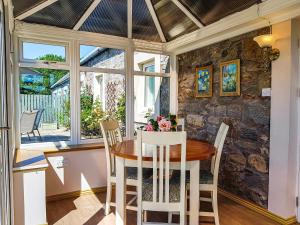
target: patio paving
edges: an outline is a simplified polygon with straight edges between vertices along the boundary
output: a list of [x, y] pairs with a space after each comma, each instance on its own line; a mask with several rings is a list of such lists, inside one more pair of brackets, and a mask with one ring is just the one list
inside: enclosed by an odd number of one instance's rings
[[22, 135], [21, 140], [21, 144], [43, 143], [48, 142], [54, 142], [69, 141], [70, 139], [70, 130], [66, 130], [66, 128], [62, 128], [58, 129], [40, 129], [41, 138], [39, 137], [37, 132], [35, 131], [36, 136], [33, 136], [33, 134], [30, 134], [30, 140], [27, 135]]

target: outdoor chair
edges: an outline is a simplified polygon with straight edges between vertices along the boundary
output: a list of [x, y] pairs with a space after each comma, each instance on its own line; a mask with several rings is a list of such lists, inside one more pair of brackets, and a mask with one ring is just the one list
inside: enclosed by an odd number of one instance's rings
[[34, 131], [34, 127], [36, 119], [36, 118], [38, 111], [36, 110], [32, 111], [24, 111], [21, 116], [20, 127], [20, 131], [21, 135], [27, 134], [29, 139], [30, 141], [31, 139], [29, 134], [33, 134], [35, 137]]
[[39, 128], [41, 120], [43, 113], [45, 110], [43, 109], [39, 109], [38, 111], [34, 122], [33, 133], [34, 135], [34, 131], [37, 131], [40, 138], [42, 140], [39, 130]]

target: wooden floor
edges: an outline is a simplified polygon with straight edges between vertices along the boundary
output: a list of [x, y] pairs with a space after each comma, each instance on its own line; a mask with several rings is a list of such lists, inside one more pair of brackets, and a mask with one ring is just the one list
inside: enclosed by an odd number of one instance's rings
[[[114, 207], [111, 215], [105, 216], [104, 213], [103, 206], [105, 202], [105, 193], [95, 195], [85, 195], [80, 197], [50, 202], [47, 205], [47, 219], [49, 225], [114, 225], [115, 223]], [[277, 225], [279, 224], [238, 204], [224, 197], [220, 196], [219, 201], [220, 221], [221, 225]], [[151, 212], [147, 215], [149, 216], [149, 221], [160, 221], [162, 222], [167, 221], [167, 217], [166, 213], [159, 213]], [[127, 211], [127, 225], [136, 225], [136, 212]], [[200, 218], [201, 225], [205, 225], [214, 224], [210, 218]], [[174, 217], [174, 223], [179, 218]], [[205, 207], [210, 207], [203, 204], [201, 205]]]

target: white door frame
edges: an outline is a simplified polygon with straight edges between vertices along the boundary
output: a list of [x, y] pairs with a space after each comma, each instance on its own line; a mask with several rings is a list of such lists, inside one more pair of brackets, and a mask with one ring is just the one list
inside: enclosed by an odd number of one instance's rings
[[3, 0], [0, 0], [0, 64], [0, 126], [0, 188], [0, 221], [1, 225], [12, 225], [11, 216], [11, 185], [10, 181], [11, 175], [9, 147], [9, 132], [7, 128], [9, 127], [9, 122], [8, 103], [7, 99], [8, 93], [8, 85], [7, 81], [8, 77], [8, 71], [7, 69], [8, 65], [9, 55], [6, 47], [8, 42], [8, 38], [7, 33], [8, 31], [6, 10], [4, 5]]
[[298, 136], [297, 145], [298, 152], [297, 161], [297, 189], [296, 197], [297, 195], [296, 208], [297, 206], [296, 211], [297, 222], [300, 222], [300, 208], [299, 204], [300, 190], [300, 36], [300, 31], [298, 34], [298, 53], [297, 57], [298, 63], [298, 85], [297, 92], [298, 97], [297, 106], [297, 124], [298, 122], [297, 129]]

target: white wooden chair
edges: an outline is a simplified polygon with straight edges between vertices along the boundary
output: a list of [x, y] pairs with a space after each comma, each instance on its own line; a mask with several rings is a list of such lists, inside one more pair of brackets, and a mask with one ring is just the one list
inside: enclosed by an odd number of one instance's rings
[[[186, 172], [186, 132], [150, 132], [138, 130], [137, 135], [138, 162], [138, 212], [137, 225], [146, 224], [164, 224], [162, 223], [149, 223], [151, 222], [143, 223], [142, 215], [144, 211], [150, 211], [179, 212], [180, 216], [180, 225], [185, 225], [185, 213], [186, 209], [185, 188], [186, 184], [185, 180]], [[174, 180], [170, 179], [170, 145], [176, 145], [181, 144], [180, 179]], [[148, 145], [152, 146], [153, 152], [153, 162], [146, 162], [142, 160], [143, 152], [143, 146]], [[153, 175], [151, 179], [143, 179], [142, 174], [143, 167], [144, 168], [150, 167], [149, 166], [153, 168]], [[159, 155], [159, 162], [158, 159], [158, 153]]]
[[199, 216], [208, 217], [214, 217], [215, 223], [216, 225], [220, 224], [219, 220], [217, 195], [218, 189], [218, 178], [220, 161], [226, 136], [229, 129], [229, 126], [224, 123], [222, 123], [217, 134], [214, 145], [217, 151], [214, 157], [212, 158], [211, 163], [211, 168], [209, 172], [205, 171], [201, 171], [200, 180], [200, 191], [205, 192], [210, 192], [211, 194], [211, 198], [208, 198], [200, 197], [200, 201], [205, 201], [212, 202], [212, 204], [213, 212], [199, 212]]
[[177, 125], [176, 130], [179, 131], [185, 131], [185, 122], [184, 118], [178, 118], [177, 121]]
[[[105, 120], [100, 122], [101, 130], [103, 136], [105, 148], [106, 155], [107, 171], [107, 192], [105, 210], [105, 214], [108, 215], [110, 211], [110, 206], [115, 206], [115, 203], [111, 202], [112, 192], [112, 185], [116, 184], [115, 158], [110, 152], [111, 146], [119, 142], [123, 141], [118, 121], [114, 120]], [[137, 186], [137, 168], [127, 168], [126, 171], [127, 178], [125, 183], [130, 186]], [[138, 207], [130, 205], [137, 199], [136, 192], [126, 191], [126, 194], [135, 195], [127, 204], [126, 208], [130, 210], [137, 210]]]

